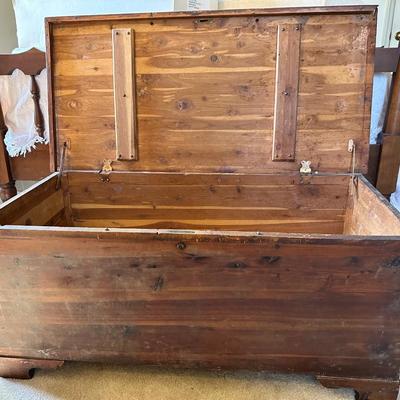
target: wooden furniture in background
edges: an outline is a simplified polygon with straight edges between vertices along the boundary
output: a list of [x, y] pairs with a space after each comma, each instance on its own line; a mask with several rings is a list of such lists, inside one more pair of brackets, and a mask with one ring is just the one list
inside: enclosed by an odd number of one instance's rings
[[[0, 208], [0, 255], [2, 261], [0, 339], [0, 355], [8, 358], [49, 360], [120, 361], [220, 368], [245, 368], [314, 374], [326, 385], [355, 387], [362, 399], [395, 399], [399, 380], [400, 354], [399, 293], [400, 216], [360, 173], [367, 169], [376, 8], [369, 6], [348, 7], [223, 11], [50, 18], [46, 23], [53, 162], [56, 172]], [[116, 143], [113, 78], [119, 79], [113, 70], [112, 29], [129, 29], [135, 32], [135, 81], [137, 89], [137, 160], [119, 160]], [[278, 25], [299, 24], [300, 51], [297, 92], [290, 77], [280, 73], [281, 90], [298, 97], [297, 124], [288, 127], [292, 135], [285, 149], [294, 143], [294, 160], [273, 160], [273, 121], [275, 105]], [[295, 57], [295, 48], [280, 46], [282, 59]], [[300, 173], [301, 161], [310, 161], [315, 174]], [[349, 142], [357, 149], [349, 152]]]
[[382, 136], [376, 145], [371, 145], [370, 152], [370, 168], [369, 179], [378, 189], [383, 195], [388, 196], [395, 191], [399, 172], [400, 160], [400, 47], [387, 49], [383, 48], [377, 50], [375, 68], [375, 72], [392, 72], [393, 74], [390, 94], [385, 122]]
[[17, 191], [15, 185], [15, 181], [12, 174], [11, 170], [10, 161], [6, 147], [4, 141], [4, 137], [7, 131], [7, 128], [5, 124], [1, 107], [0, 103], [0, 200], [5, 201], [17, 194]]
[[[37, 149], [27, 154], [26, 157], [19, 157], [9, 158], [5, 148], [4, 142], [1, 139], [0, 150], [0, 198], [4, 201], [16, 194], [15, 180], [37, 180], [42, 178], [49, 174], [50, 169], [49, 164], [49, 150], [47, 145], [37, 145]], [[45, 53], [36, 49], [32, 49], [26, 52], [18, 54], [0, 54], [0, 75], [11, 75], [15, 69], [19, 69], [31, 78], [31, 89], [32, 99], [34, 106], [34, 121], [36, 130], [39, 136], [43, 135], [44, 128], [42, 115], [39, 104], [40, 95], [38, 85], [35, 76], [39, 74], [46, 66], [45, 57]], [[2, 139], [7, 131], [0, 105], [0, 132]]]

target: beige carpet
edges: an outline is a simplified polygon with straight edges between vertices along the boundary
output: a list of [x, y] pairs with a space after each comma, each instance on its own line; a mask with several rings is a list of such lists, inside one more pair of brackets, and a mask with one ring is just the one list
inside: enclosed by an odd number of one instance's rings
[[0, 378], [0, 400], [78, 400], [83, 399], [110, 400], [236, 400], [354, 400], [353, 391], [346, 389], [332, 390], [324, 388], [312, 379], [308, 377], [273, 375], [262, 373], [238, 372], [212, 372], [188, 370], [161, 369], [146, 367], [136, 367], [93, 364], [79, 363], [67, 363], [61, 369], [53, 371], [38, 371], [32, 380], [13, 380]]

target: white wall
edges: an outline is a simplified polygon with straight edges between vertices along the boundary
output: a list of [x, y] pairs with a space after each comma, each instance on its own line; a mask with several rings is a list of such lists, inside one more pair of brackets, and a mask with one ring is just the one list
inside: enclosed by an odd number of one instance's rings
[[0, 0], [0, 53], [8, 53], [17, 46], [17, 41], [16, 28], [15, 17], [11, 0]]

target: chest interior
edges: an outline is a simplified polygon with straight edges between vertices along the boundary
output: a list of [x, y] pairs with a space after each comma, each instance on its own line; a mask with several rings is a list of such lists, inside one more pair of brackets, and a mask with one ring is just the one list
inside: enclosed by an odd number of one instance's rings
[[60, 182], [56, 173], [25, 193], [6, 203], [0, 211], [0, 224], [5, 225], [46, 226], [93, 228], [121, 228], [187, 230], [269, 232], [315, 234], [364, 235], [400, 235], [400, 219], [397, 212], [359, 175], [355, 180], [348, 175], [304, 176], [298, 174], [276, 175], [242, 175], [232, 174], [116, 173], [106, 177], [94, 172], [72, 172], [64, 173]]
[[[201, 230], [329, 234], [359, 234], [386, 235], [399, 234], [399, 216], [369, 185], [359, 173], [367, 172], [370, 110], [376, 16], [373, 7], [333, 8], [229, 11], [200, 14], [151, 14], [47, 19], [47, 43], [52, 160], [56, 173], [0, 208], [0, 223], [4, 225]], [[312, 174], [298, 172], [303, 161], [311, 162]]]

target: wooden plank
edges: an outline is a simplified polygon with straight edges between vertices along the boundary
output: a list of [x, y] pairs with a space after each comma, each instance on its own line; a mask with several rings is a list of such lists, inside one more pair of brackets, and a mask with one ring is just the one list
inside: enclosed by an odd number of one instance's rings
[[277, 28], [277, 56], [275, 91], [274, 125], [273, 132], [273, 148], [272, 159], [275, 161], [294, 161], [296, 148], [297, 112], [297, 104], [299, 77], [299, 63], [301, 36], [301, 24], [279, 24]]
[[381, 148], [381, 152], [377, 180], [377, 187], [380, 192], [386, 196], [390, 196], [390, 194], [396, 191], [396, 186], [399, 173], [400, 161], [400, 135], [384, 135]]
[[[400, 213], [363, 177], [358, 177], [357, 184], [354, 188], [350, 187], [350, 196], [344, 224], [344, 233], [352, 235], [387, 235], [400, 236]], [[350, 186], [354, 185], [350, 182]]]
[[[181, 18], [127, 19], [114, 24], [113, 29], [130, 28], [135, 30], [135, 50], [138, 128], [140, 132], [140, 158], [134, 163], [115, 161], [113, 167], [115, 171], [224, 172], [264, 173], [298, 171], [299, 165], [294, 162], [273, 162], [272, 157], [272, 139], [276, 66], [277, 24], [293, 23], [293, 17], [279, 18], [261, 14], [253, 17], [231, 16], [205, 18], [201, 24], [196, 16]], [[348, 140], [353, 139], [357, 145], [357, 170], [366, 171], [368, 156], [367, 108], [365, 102], [368, 87], [371, 46], [366, 49], [374, 19], [372, 14], [323, 14], [311, 14], [304, 23], [301, 36], [298, 106], [298, 125], [296, 135], [296, 160], [308, 159], [321, 172], [348, 172], [352, 157], [347, 151]], [[112, 45], [109, 21], [90, 23], [78, 19], [76, 23], [62, 22], [52, 24], [52, 76], [56, 122], [60, 143], [71, 143], [66, 162], [69, 168], [99, 170], [104, 159], [115, 159], [115, 142], [112, 61]]]
[[77, 22], [112, 21], [124, 19], [132, 19], [139, 20], [146, 19], [155, 20], [175, 17], [178, 18], [193, 18], [194, 16], [199, 18], [208, 17], [231, 17], [235, 16], [282, 15], [297, 15], [308, 14], [312, 15], [317, 14], [371, 14], [376, 12], [378, 6], [370, 5], [353, 5], [349, 6], [312, 7], [285, 7], [249, 9], [221, 10], [213, 10], [190, 12], [168, 12], [121, 14], [98, 15], [84, 16], [71, 16], [47, 17], [46, 22], [50, 24], [73, 22]]
[[[147, 231], [105, 231], [25, 230], [2, 228], [0, 232], [0, 247], [8, 249], [1, 256], [0, 302], [2, 309], [0, 352], [15, 356], [70, 360], [123, 361], [189, 366], [264, 369], [287, 372], [397, 379], [400, 361], [397, 349], [387, 344], [396, 343], [399, 334], [397, 290], [400, 284], [397, 269], [400, 241], [393, 238], [382, 240], [357, 237], [345, 240], [337, 237], [312, 238], [308, 235], [278, 236], [250, 233], [227, 233]], [[375, 360], [383, 358], [391, 361], [380, 363]], [[14, 301], [18, 289], [18, 303]]]
[[112, 29], [113, 57], [114, 104], [115, 110], [116, 155], [116, 159], [121, 160], [129, 161], [138, 159], [137, 148], [137, 128], [136, 105], [135, 55], [135, 45], [134, 30], [129, 28]]
[[6, 202], [0, 205], [0, 225], [5, 225], [17, 223], [23, 225], [45, 225], [63, 208], [62, 191], [56, 191], [57, 174], [52, 174]]
[[57, 149], [59, 138], [55, 131], [56, 125], [56, 118], [55, 97], [54, 92], [53, 69], [53, 46], [52, 42], [51, 37], [53, 33], [52, 25], [45, 18], [45, 23], [46, 57], [47, 79], [48, 103], [48, 111], [49, 133], [49, 145], [50, 167], [50, 173], [57, 171], [58, 163], [58, 157], [62, 154], [57, 151]]
[[50, 174], [50, 161], [49, 146], [44, 144], [37, 144], [35, 150], [26, 154], [24, 157], [14, 157], [10, 159], [11, 167], [13, 174], [15, 180], [40, 180], [44, 178]]
[[397, 66], [399, 62], [400, 54], [400, 48], [376, 48], [375, 53], [375, 72], [396, 72]]
[[242, 230], [254, 230], [274, 232], [337, 233], [343, 232], [344, 211], [347, 198], [349, 176], [323, 176], [305, 177], [302, 182], [300, 175], [259, 175], [215, 174], [113, 173], [109, 175], [109, 180], [105, 185], [96, 173], [68, 172], [70, 201], [74, 226], [91, 227], [133, 227], [189, 229]]
[[383, 194], [387, 196], [396, 191], [396, 187], [400, 166], [400, 63], [398, 63], [396, 71], [393, 75], [393, 79], [387, 115], [385, 123], [381, 154], [378, 172], [377, 183], [377, 187]]
[[369, 182], [374, 186], [376, 186], [377, 176], [378, 171], [379, 161], [381, 150], [381, 145], [379, 144], [370, 144], [369, 153], [368, 169], [368, 173], [365, 175]]
[[33, 225], [42, 226], [49, 225], [49, 223], [52, 223], [54, 217], [64, 210], [64, 201], [62, 191], [58, 190], [37, 204], [32, 204], [31, 208], [25, 213], [21, 213], [16, 219], [11, 221], [7, 221], [6, 224], [15, 225]]

